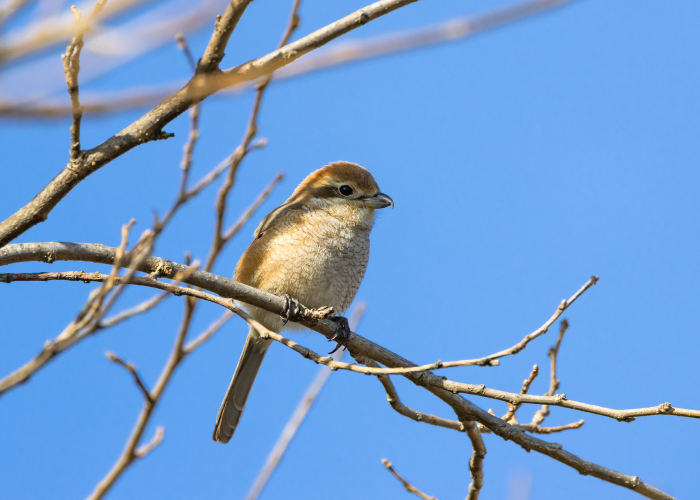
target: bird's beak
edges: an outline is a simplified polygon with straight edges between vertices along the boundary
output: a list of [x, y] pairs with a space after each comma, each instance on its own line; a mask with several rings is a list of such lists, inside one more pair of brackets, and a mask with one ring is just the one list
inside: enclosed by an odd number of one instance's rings
[[381, 209], [390, 206], [394, 209], [394, 203], [391, 197], [385, 194], [380, 192], [373, 196], [366, 197], [361, 199], [366, 206], [376, 209]]

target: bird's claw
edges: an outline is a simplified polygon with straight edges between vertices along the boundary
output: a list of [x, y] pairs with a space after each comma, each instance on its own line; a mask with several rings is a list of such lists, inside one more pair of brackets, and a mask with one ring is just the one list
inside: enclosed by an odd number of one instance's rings
[[282, 313], [284, 317], [283, 326], [285, 326], [288, 321], [297, 321], [302, 309], [301, 303], [288, 294], [286, 293], [281, 296], [285, 300], [285, 304]]
[[329, 341], [333, 341], [338, 342], [336, 346], [329, 354], [335, 353], [341, 346], [346, 349], [350, 340], [351, 332], [347, 318], [341, 316], [337, 316], [333, 318], [328, 318], [332, 321], [336, 323], [338, 327], [336, 333]]

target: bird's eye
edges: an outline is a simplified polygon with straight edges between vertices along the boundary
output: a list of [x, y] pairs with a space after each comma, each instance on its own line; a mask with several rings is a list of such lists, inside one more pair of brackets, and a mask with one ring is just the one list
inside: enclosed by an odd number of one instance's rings
[[347, 197], [352, 195], [353, 193], [353, 188], [348, 185], [341, 185], [338, 189], [341, 195], [342, 195]]

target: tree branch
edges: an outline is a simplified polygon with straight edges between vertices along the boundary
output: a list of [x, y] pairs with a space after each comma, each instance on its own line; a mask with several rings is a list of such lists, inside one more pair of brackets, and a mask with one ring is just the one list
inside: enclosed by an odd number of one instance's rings
[[395, 470], [391, 462], [386, 459], [382, 459], [382, 464], [391, 472], [393, 476], [397, 478], [408, 492], [413, 493], [418, 496], [424, 500], [438, 500], [437, 498], [428, 495], [419, 490], [414, 486], [407, 481], [400, 475]]
[[202, 57], [197, 65], [196, 72], [203, 73], [217, 71], [220, 63], [224, 56], [224, 52], [230, 38], [245, 10], [252, 0], [232, 0], [223, 15], [217, 17], [214, 32], [208, 44]]
[[106, 352], [105, 355], [109, 360], [121, 366], [129, 372], [132, 376], [137, 386], [140, 390], [146, 401], [152, 404], [154, 403], [153, 398], [148, 390], [145, 385], [142, 379], [138, 373], [135, 366], [131, 363], [126, 362], [120, 358], [115, 354], [111, 352]]
[[62, 58], [66, 82], [70, 98], [73, 118], [73, 122], [70, 128], [71, 136], [70, 159], [72, 164], [78, 162], [82, 152], [80, 142], [80, 129], [83, 112], [83, 108], [80, 104], [79, 95], [78, 77], [80, 70], [80, 56], [84, 43], [84, 35], [90, 28], [90, 24], [100, 13], [108, 0], [98, 0], [85, 22], [81, 20], [81, 12], [72, 6], [71, 10], [75, 18], [75, 33]]
[[475, 421], [465, 421], [463, 423], [467, 434], [472, 444], [472, 455], [469, 462], [469, 468], [472, 479], [470, 483], [466, 500], [478, 500], [479, 495], [483, 485], [484, 476], [483, 469], [483, 460], [486, 454], [486, 450], [481, 433]]

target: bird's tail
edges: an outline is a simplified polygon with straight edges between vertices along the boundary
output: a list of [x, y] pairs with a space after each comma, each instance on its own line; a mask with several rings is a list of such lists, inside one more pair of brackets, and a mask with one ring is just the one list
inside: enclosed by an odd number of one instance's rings
[[262, 339], [257, 331], [251, 327], [244, 347], [230, 385], [218, 413], [215, 429], [212, 436], [213, 440], [224, 444], [229, 442], [234, 433], [242, 415], [246, 402], [266, 353], [272, 341], [268, 339]]

